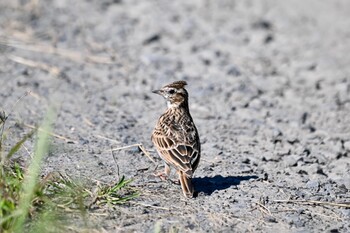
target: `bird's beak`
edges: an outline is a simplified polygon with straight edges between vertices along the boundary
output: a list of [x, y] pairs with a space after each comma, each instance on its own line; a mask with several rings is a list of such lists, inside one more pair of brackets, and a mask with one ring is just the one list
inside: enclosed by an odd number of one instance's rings
[[162, 91], [160, 90], [154, 90], [151, 92], [157, 94], [161, 95], [162, 93]]

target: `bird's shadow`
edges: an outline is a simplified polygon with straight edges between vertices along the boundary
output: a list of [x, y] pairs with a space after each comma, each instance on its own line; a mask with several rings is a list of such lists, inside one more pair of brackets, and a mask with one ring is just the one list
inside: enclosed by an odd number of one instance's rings
[[241, 181], [260, 178], [259, 177], [255, 175], [243, 176], [230, 176], [224, 177], [220, 175], [217, 175], [213, 177], [205, 177], [193, 178], [193, 180], [192, 180], [196, 190], [196, 192], [200, 193], [202, 192], [208, 195], [211, 195], [214, 191], [218, 190], [222, 190], [232, 187], [230, 186], [235, 186], [239, 185]]

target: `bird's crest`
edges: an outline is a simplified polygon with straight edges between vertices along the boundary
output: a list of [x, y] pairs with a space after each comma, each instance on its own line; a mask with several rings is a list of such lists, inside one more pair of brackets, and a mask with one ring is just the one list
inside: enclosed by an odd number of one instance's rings
[[182, 80], [180, 81], [176, 81], [172, 83], [165, 86], [166, 87], [170, 87], [180, 89], [180, 88], [184, 88], [185, 85], [187, 85], [187, 82]]

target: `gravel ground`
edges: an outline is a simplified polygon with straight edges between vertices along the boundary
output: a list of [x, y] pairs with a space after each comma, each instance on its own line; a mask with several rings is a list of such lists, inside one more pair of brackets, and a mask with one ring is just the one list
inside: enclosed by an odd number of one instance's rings
[[[55, 137], [44, 167], [44, 173], [59, 171], [77, 179], [112, 182], [118, 179], [116, 161], [120, 173], [134, 179], [133, 185], [142, 190], [142, 195], [129, 204], [106, 210], [92, 210], [91, 229], [110, 232], [151, 232], [158, 227], [164, 231], [199, 232], [350, 232], [350, 209], [330, 204], [350, 202], [350, 11], [350, 2], [346, 0], [301, 1], [253, 0], [183, 1], [92, 0], [86, 1], [51, 0], [15, 1], [3, 0], [0, 4], [0, 107], [10, 114], [6, 130], [6, 147], [12, 145], [42, 119], [49, 106], [56, 106], [57, 112], [54, 133], [62, 137]], [[135, 147], [114, 152], [116, 162], [112, 157], [110, 149], [142, 142], [157, 162], [162, 164], [153, 147], [150, 136], [157, 119], [166, 107], [163, 99], [150, 91], [176, 80], [187, 80], [190, 97], [190, 109], [200, 134], [202, 145], [202, 159], [193, 179], [199, 196], [190, 200], [183, 198], [179, 186], [160, 181], [153, 176], [155, 165]], [[26, 142], [19, 156], [27, 160], [35, 145], [33, 140]], [[31, 92], [15, 105], [16, 101], [28, 91]]]

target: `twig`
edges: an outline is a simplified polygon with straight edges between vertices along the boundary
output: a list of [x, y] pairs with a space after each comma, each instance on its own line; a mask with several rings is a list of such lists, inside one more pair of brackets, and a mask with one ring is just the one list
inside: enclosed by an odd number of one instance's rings
[[340, 207], [350, 208], [350, 203], [342, 203], [326, 202], [322, 201], [304, 200], [273, 200], [273, 202], [280, 203], [290, 203], [305, 204], [309, 205], [313, 204], [320, 205], [326, 205]]
[[[71, 142], [75, 143], [75, 144], [79, 143], [77, 141], [73, 140], [57, 134], [50, 132], [48, 132], [48, 134], [56, 138]], [[24, 123], [23, 125], [29, 128], [33, 128], [32, 129], [36, 128], [35, 126], [28, 124]], [[38, 129], [39, 131], [43, 131], [43, 129], [39, 128]]]

